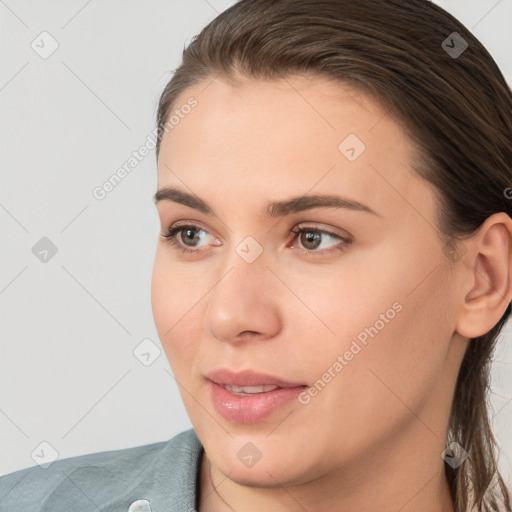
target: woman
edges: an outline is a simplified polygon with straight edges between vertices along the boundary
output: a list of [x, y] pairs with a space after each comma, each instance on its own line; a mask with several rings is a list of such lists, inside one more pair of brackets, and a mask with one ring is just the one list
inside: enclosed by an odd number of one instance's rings
[[475, 37], [453, 17], [426, 0], [242, 0], [213, 20], [183, 52], [183, 61], [161, 95], [158, 112], [158, 188], [155, 197], [162, 230], [155, 257], [152, 285], [152, 307], [156, 326], [194, 428], [167, 442], [57, 461], [43, 473], [25, 469], [0, 479], [4, 504], [43, 504], [41, 510], [95, 510], [197, 510], [420, 511], [511, 510], [510, 496], [497, 469], [495, 445], [486, 404], [489, 365], [496, 339], [508, 315], [512, 291], [511, 212], [512, 94], [495, 62]]

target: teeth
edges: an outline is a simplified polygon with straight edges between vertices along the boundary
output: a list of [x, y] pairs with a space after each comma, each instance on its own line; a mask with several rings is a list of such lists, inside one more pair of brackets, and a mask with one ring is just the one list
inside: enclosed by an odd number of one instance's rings
[[278, 386], [271, 385], [249, 386], [239, 387], [241, 386], [227, 385], [222, 385], [225, 389], [236, 394], [242, 395], [244, 396], [259, 393], [268, 392], [278, 388]]

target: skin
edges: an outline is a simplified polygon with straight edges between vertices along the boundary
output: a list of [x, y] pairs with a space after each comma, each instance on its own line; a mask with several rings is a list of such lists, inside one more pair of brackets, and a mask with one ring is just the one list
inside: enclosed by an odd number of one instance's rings
[[[434, 188], [411, 171], [415, 151], [405, 132], [376, 102], [349, 86], [318, 77], [296, 76], [272, 82], [246, 79], [236, 87], [213, 77], [184, 91], [175, 104], [177, 108], [193, 95], [199, 104], [163, 137], [158, 164], [158, 187], [176, 186], [209, 202], [217, 217], [165, 199], [157, 204], [162, 233], [180, 220], [199, 226], [198, 240], [181, 245], [198, 250], [196, 255], [181, 253], [162, 238], [158, 241], [152, 278], [152, 305], [156, 327], [192, 423], [205, 449], [200, 476], [199, 511], [323, 511], [436, 512], [453, 510], [443, 469], [449, 414], [456, 378], [469, 339], [488, 332], [499, 320], [511, 298], [511, 219], [504, 213], [492, 215], [464, 245], [461, 257], [452, 266], [443, 251], [435, 227]], [[306, 406], [293, 399], [264, 421], [251, 425], [229, 422], [215, 411], [209, 395], [205, 373], [217, 368], [251, 369], [312, 386], [349, 349], [358, 334], [374, 324], [396, 302], [403, 307]], [[336, 193], [364, 203], [379, 214], [321, 207], [278, 218], [262, 218], [260, 211], [270, 200], [283, 200], [297, 195]], [[289, 231], [300, 223], [353, 239], [343, 250], [321, 255], [320, 251], [343, 243], [326, 235], [316, 244]], [[350, 134], [355, 134], [367, 147], [355, 161], [349, 161], [337, 147]], [[234, 249], [250, 235], [264, 250], [254, 262], [248, 264]], [[249, 441], [263, 454], [255, 465], [247, 468], [235, 454]], [[308, 256], [305, 247], [320, 253]]]

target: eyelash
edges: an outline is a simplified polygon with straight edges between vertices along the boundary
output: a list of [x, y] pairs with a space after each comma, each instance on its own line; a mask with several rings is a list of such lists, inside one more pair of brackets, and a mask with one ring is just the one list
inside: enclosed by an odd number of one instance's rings
[[[342, 243], [324, 250], [320, 250], [299, 249], [308, 255], [315, 256], [323, 256], [338, 251], [345, 251], [347, 247], [352, 241], [351, 239], [342, 237], [341, 236], [325, 230], [321, 230], [310, 226], [300, 226], [300, 225], [291, 230], [291, 233], [295, 234], [294, 240], [303, 232], [323, 234], [333, 238], [339, 239]], [[202, 252], [201, 250], [187, 248], [178, 242], [177, 235], [181, 232], [189, 228], [199, 231], [207, 232], [198, 226], [194, 225], [180, 225], [178, 226], [170, 227], [166, 234], [160, 234], [164, 241], [182, 253], [195, 254]]]

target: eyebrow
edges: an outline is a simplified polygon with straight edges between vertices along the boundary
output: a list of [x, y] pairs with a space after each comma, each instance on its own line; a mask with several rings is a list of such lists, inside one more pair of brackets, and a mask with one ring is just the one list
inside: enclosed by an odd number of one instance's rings
[[[380, 217], [379, 214], [368, 206], [358, 201], [344, 197], [333, 195], [303, 195], [280, 201], [270, 201], [267, 205], [261, 212], [262, 216], [270, 218], [277, 217], [282, 217], [291, 214], [319, 207], [330, 208], [338, 208], [366, 212]], [[162, 200], [166, 200], [181, 204], [197, 210], [205, 214], [217, 216], [212, 208], [203, 199], [182, 190], [171, 187], [163, 187], [156, 192], [153, 199], [156, 205]]]

